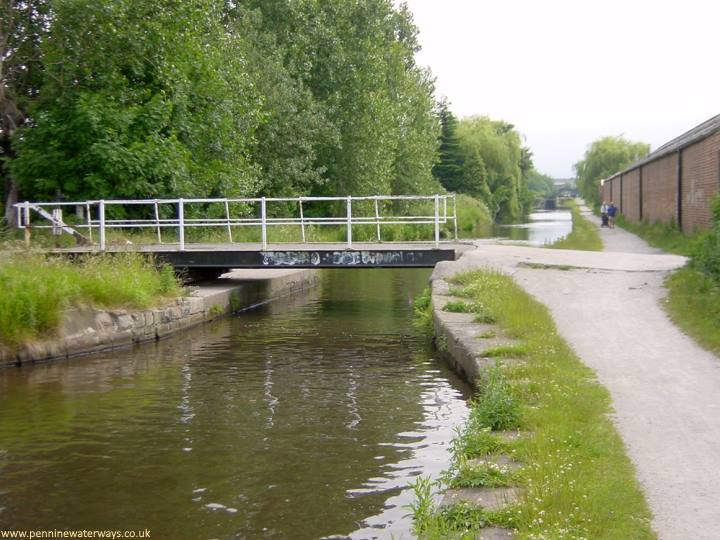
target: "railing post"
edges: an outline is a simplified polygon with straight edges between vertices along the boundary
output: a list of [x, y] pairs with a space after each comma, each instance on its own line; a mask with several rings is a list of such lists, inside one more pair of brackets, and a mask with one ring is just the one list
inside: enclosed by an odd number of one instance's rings
[[350, 248], [352, 247], [352, 197], [347, 195], [347, 247]]
[[181, 197], [178, 201], [178, 209], [179, 241], [179, 250], [184, 252], [185, 248], [184, 211], [184, 201]]
[[161, 226], [160, 228], [158, 202], [156, 199], [154, 202], [154, 213], [156, 225], [156, 228], [158, 243], [162, 245]]
[[434, 225], [435, 247], [439, 248], [440, 231], [439, 224], [439, 196], [440, 195], [436, 194], [434, 200], [434, 210], [435, 216]]
[[224, 203], [226, 212], [227, 228], [230, 243], [233, 243], [232, 231], [230, 221], [229, 204], [227, 199], [225, 199]]
[[266, 208], [266, 198], [262, 196], [261, 203], [261, 224], [262, 246], [263, 251], [267, 250], [267, 231]]
[[457, 208], [456, 195], [454, 194], [452, 195], [453, 201], [453, 208], [454, 230], [454, 237], [457, 242], [458, 239], [458, 227]]
[[374, 201], [374, 205], [376, 221], [376, 226], [377, 238], [378, 242], [382, 242], [381, 237], [380, 223], [380, 219], [378, 201], [378, 197], [376, 196]]
[[21, 215], [24, 222], [24, 238], [26, 247], [30, 247], [31, 240], [30, 223], [30, 216], [29, 201], [25, 201], [24, 205], [21, 210], [22, 211], [17, 212], [18, 225], [20, 225]]
[[93, 239], [92, 226], [92, 221], [91, 210], [89, 202], [86, 202], [85, 209], [86, 207], [86, 215], [87, 223], [88, 237], [91, 243], [92, 243]]
[[106, 247], [106, 241], [105, 218], [105, 201], [101, 199], [98, 203], [99, 221], [99, 247], [100, 251], [105, 251]]
[[302, 201], [302, 197], [300, 197], [299, 200], [299, 211], [300, 215], [301, 231], [302, 242], [305, 243], [306, 241], [306, 236], [304, 220], [303, 206]]

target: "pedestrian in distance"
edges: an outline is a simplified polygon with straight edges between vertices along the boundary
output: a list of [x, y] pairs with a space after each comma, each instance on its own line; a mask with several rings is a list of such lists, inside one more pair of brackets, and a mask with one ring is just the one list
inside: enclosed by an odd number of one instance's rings
[[600, 208], [601, 220], [601, 227], [607, 227], [609, 222], [608, 221], [608, 206], [607, 204], [604, 200]]
[[607, 210], [609, 225], [613, 229], [615, 225], [615, 220], [618, 209], [617, 208], [614, 204], [615, 203], [611, 201], [607, 208]]

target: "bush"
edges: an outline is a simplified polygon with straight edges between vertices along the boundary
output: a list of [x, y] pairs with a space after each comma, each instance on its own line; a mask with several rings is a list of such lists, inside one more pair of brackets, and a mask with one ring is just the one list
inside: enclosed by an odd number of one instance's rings
[[712, 230], [700, 234], [692, 246], [690, 254], [693, 267], [707, 275], [717, 282], [720, 282], [720, 194], [714, 198], [712, 205], [713, 211], [713, 226]]

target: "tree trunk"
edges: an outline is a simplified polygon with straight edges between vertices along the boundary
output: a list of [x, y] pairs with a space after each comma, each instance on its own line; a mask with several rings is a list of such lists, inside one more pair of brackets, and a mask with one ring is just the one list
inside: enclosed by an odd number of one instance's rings
[[18, 185], [9, 178], [6, 178], [5, 183], [5, 213], [4, 217], [6, 222], [9, 227], [14, 228], [17, 226], [17, 211], [13, 204], [18, 203]]

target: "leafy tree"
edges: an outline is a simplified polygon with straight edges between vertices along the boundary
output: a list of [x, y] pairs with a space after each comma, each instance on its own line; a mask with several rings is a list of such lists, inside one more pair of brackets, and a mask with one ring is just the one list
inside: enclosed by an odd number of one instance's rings
[[18, 183], [11, 175], [5, 164], [15, 157], [11, 144], [12, 137], [28, 120], [28, 109], [33, 100], [37, 97], [42, 81], [43, 70], [40, 46], [46, 35], [52, 18], [49, 0], [0, 0], [0, 174], [3, 178], [2, 187], [4, 196], [2, 200], [5, 204], [5, 220], [11, 224], [15, 223], [15, 213], [12, 205], [18, 200]]
[[407, 190], [417, 178], [416, 188], [431, 181], [428, 173], [435, 160], [437, 122], [433, 115], [432, 81], [414, 63], [414, 53], [418, 49], [417, 32], [406, 6], [396, 10], [390, 0], [364, 0], [360, 2], [300, 0], [254, 0], [247, 3], [262, 13], [263, 29], [274, 34], [280, 47], [285, 51], [285, 64], [294, 77], [310, 90], [339, 139], [317, 145], [317, 162], [325, 170], [328, 181], [317, 193], [340, 194], [390, 193], [399, 189]]
[[13, 174], [38, 197], [54, 197], [59, 190], [69, 198], [156, 197], [171, 195], [200, 196], [253, 194], [257, 189], [257, 173], [247, 157], [260, 119], [259, 99], [243, 66], [243, 51], [237, 39], [224, 30], [218, 9], [212, 0], [191, 0], [180, 3], [169, 0], [55, 0], [56, 11], [49, 37], [42, 48], [45, 76], [39, 99], [31, 111], [35, 125], [13, 140], [18, 157], [9, 164]]
[[[487, 188], [482, 188], [484, 199], [493, 218], [500, 221], [514, 221], [519, 219], [524, 213], [521, 197], [522, 183], [522, 175], [521, 162], [523, 158], [523, 149], [521, 145], [521, 137], [512, 124], [493, 120], [485, 116], [473, 116], [460, 121], [458, 128], [461, 150], [465, 156], [471, 156], [477, 153], [482, 161], [486, 172], [485, 181]], [[525, 154], [525, 159], [529, 159], [529, 155]]]
[[648, 144], [640, 142], [633, 142], [619, 136], [606, 136], [593, 142], [585, 153], [584, 158], [574, 165], [577, 176], [577, 183], [580, 193], [587, 201], [598, 202], [600, 180], [608, 177], [647, 155], [650, 149]]

